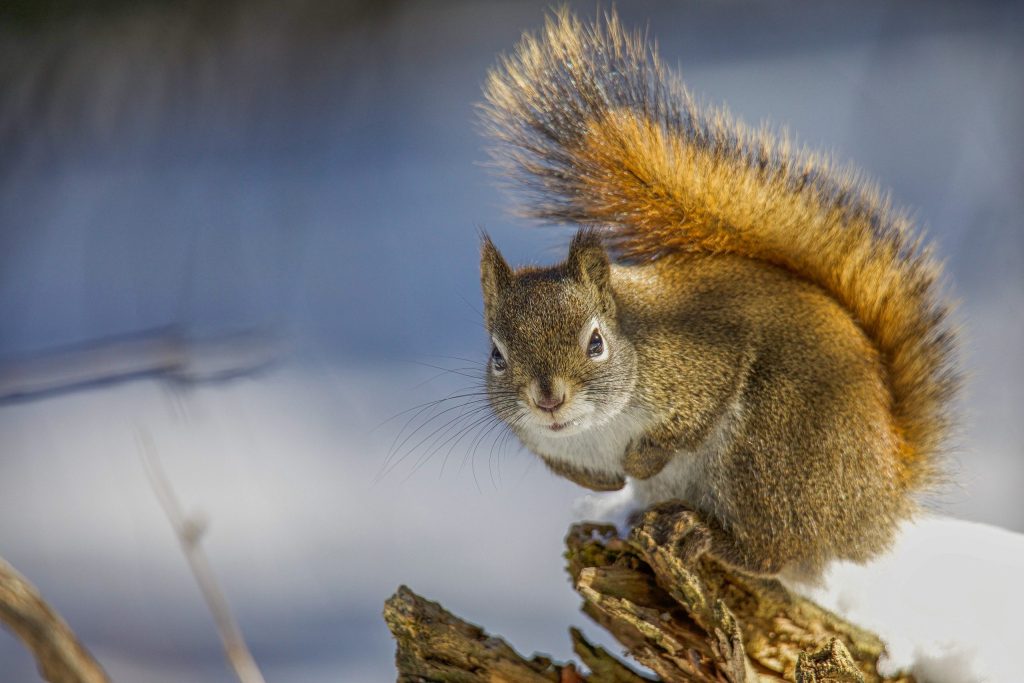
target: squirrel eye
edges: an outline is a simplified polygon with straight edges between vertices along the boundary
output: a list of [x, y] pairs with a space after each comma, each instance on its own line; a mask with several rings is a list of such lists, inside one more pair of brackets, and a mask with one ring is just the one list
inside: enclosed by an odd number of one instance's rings
[[498, 346], [492, 346], [491, 357], [491, 362], [493, 369], [496, 374], [502, 374], [507, 368], [507, 362], [497, 347]]
[[593, 359], [600, 359], [605, 356], [605, 343], [599, 331], [595, 329], [592, 334], [588, 343], [587, 352], [589, 357]]

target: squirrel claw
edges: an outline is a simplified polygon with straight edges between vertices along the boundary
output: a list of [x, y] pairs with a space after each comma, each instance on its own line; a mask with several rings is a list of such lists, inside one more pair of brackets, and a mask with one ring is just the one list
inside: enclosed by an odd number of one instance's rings
[[694, 525], [680, 538], [674, 544], [674, 554], [685, 564], [692, 564], [709, 550], [711, 545], [711, 534], [709, 528], [702, 523], [698, 522]]
[[709, 550], [711, 543], [711, 531], [701, 519], [699, 514], [680, 501], [674, 500], [657, 504], [640, 513], [631, 520], [636, 527], [642, 525], [648, 528], [652, 539], [658, 544], [673, 547], [673, 553], [683, 563], [692, 563]]

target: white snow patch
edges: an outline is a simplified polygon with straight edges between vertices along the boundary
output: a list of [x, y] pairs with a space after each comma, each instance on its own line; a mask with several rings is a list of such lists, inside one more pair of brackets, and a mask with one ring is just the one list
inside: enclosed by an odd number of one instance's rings
[[887, 644], [887, 656], [880, 667], [886, 675], [909, 669], [921, 683], [1009, 683], [1021, 681], [1017, 649], [1024, 643], [1020, 620], [1024, 610], [1024, 535], [983, 524], [930, 515], [904, 524], [892, 552], [865, 566], [840, 561], [831, 566], [820, 587], [790, 582], [789, 587], [853, 622], [878, 633]]
[[577, 498], [573, 502], [571, 511], [574, 518], [585, 521], [602, 522], [615, 525], [620, 533], [625, 533], [629, 530], [628, 518], [640, 505], [632, 478], [627, 478], [627, 484], [619, 491], [600, 493], [589, 493]]

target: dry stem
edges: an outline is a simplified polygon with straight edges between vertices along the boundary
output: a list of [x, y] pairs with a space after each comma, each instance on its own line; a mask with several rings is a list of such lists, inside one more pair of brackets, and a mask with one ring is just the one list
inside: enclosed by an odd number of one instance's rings
[[8, 563], [0, 558], [0, 621], [10, 628], [25, 644], [33, 654], [42, 677], [51, 683], [110, 683], [105, 672], [80, 642], [63, 619], [43, 599], [36, 588], [30, 583]]
[[154, 445], [148, 433], [140, 432], [139, 437], [147, 473], [155, 493], [178, 539], [189, 566], [213, 617], [227, 658], [240, 683], [265, 683], [264, 678], [246, 643], [225, 596], [200, 545], [205, 526], [199, 521], [185, 515], [170, 483], [160, 464]]

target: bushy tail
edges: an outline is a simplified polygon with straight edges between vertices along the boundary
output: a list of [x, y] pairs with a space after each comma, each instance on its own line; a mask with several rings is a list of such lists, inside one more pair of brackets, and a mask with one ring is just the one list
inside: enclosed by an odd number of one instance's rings
[[489, 74], [481, 107], [487, 132], [498, 142], [491, 155], [525, 196], [523, 213], [553, 222], [606, 225], [608, 242], [626, 259], [650, 259], [670, 251], [730, 252], [776, 264], [819, 284], [849, 310], [878, 348], [888, 369], [895, 426], [902, 439], [900, 458], [906, 485], [916, 487], [932, 483], [950, 424], [949, 406], [958, 383], [953, 361], [954, 332], [938, 290], [940, 266], [912, 232], [907, 215], [892, 209], [886, 197], [852, 170], [834, 168], [828, 158], [794, 147], [787, 139], [737, 123], [725, 110], [700, 107], [675, 75], [666, 71], [643, 35], [626, 33], [613, 13], [590, 27], [563, 11], [550, 18], [539, 36], [529, 35]]

